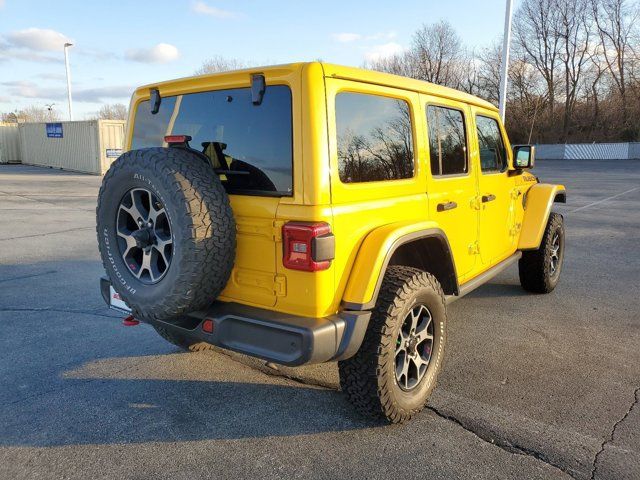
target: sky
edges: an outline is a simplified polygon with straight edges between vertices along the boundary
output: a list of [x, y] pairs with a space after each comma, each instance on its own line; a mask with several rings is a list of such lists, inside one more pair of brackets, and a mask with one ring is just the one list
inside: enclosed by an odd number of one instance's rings
[[74, 119], [90, 118], [105, 103], [128, 103], [133, 89], [138, 85], [191, 75], [208, 57], [217, 56], [239, 59], [252, 64], [263, 65], [320, 59], [332, 63], [360, 66], [367, 60], [387, 56], [407, 48], [415, 31], [422, 25], [445, 19], [457, 30], [465, 44], [471, 48], [481, 48], [501, 37], [504, 24], [505, 0], [413, 0], [389, 2], [359, 1], [215, 0], [102, 0], [0, 0], [0, 112], [10, 112], [30, 105], [43, 106], [52, 103], [63, 119], [67, 119], [66, 85], [63, 49], [64, 42], [73, 43], [70, 54]]

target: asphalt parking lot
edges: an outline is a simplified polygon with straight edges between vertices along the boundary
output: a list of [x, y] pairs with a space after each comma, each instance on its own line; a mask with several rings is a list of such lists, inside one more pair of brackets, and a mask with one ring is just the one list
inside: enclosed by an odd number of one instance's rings
[[558, 289], [546, 296], [528, 295], [520, 288], [515, 267], [450, 307], [447, 363], [428, 408], [407, 426], [384, 426], [357, 416], [338, 390], [335, 364], [275, 371], [249, 359], [217, 352], [183, 353], [160, 338], [149, 326], [127, 328], [104, 305], [96, 283], [102, 272], [96, 245], [94, 207], [101, 178], [25, 166], [0, 166], [0, 478], [291, 478], [594, 478], [623, 479], [640, 478], [640, 162], [634, 161], [540, 161], [534, 171], [543, 181], [562, 182], [568, 187], [568, 203], [556, 209], [565, 215], [567, 234], [565, 268]]

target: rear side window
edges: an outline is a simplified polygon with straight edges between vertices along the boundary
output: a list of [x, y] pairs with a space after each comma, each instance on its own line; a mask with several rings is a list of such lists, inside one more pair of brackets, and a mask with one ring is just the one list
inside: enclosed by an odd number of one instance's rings
[[206, 155], [220, 174], [221, 181], [229, 193], [288, 196], [293, 192], [292, 160], [292, 101], [289, 87], [281, 85], [267, 86], [261, 105], [253, 105], [249, 88], [220, 90], [169, 97], [163, 97], [159, 112], [152, 116], [148, 100], [138, 104], [131, 149], [136, 149], [163, 145], [163, 137], [170, 134], [191, 136], [190, 146]]
[[339, 175], [341, 181], [345, 183], [367, 182], [404, 179], [414, 177], [414, 162], [412, 126], [409, 104], [403, 100], [375, 95], [343, 92], [336, 95], [336, 121]]
[[462, 111], [450, 108], [438, 106], [427, 106], [427, 120], [429, 135], [429, 145], [431, 169], [432, 175], [440, 175], [463, 174], [468, 171], [466, 140], [464, 116]]
[[481, 169], [483, 172], [502, 171], [507, 167], [507, 157], [505, 145], [502, 136], [497, 120], [487, 117], [481, 116], [477, 116], [476, 121]]

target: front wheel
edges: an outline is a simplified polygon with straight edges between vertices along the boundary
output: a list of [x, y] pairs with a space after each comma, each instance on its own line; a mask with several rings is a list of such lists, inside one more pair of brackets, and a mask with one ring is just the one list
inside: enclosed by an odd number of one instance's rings
[[386, 272], [370, 322], [362, 344], [356, 355], [339, 363], [340, 385], [349, 400], [359, 411], [369, 416], [381, 417], [392, 423], [403, 423], [423, 409], [433, 389], [444, 359], [446, 312], [444, 295], [439, 283], [432, 274], [414, 268], [403, 266], [391, 266]]
[[558, 282], [563, 265], [565, 245], [565, 231], [562, 214], [551, 212], [539, 249], [530, 251], [524, 251], [519, 263], [519, 274], [521, 285], [525, 290], [536, 293], [549, 293], [554, 290]]

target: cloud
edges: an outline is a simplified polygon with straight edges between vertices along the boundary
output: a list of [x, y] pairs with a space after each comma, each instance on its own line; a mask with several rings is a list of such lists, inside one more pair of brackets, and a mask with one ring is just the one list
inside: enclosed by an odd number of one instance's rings
[[105, 100], [122, 99], [126, 99], [130, 97], [135, 89], [133, 86], [122, 85], [118, 86], [111, 86], [101, 87], [79, 90], [76, 92], [72, 92], [74, 101], [82, 102], [95, 103], [104, 102]]
[[125, 55], [127, 59], [143, 63], [167, 63], [176, 60], [179, 56], [179, 52], [176, 46], [164, 43], [159, 43], [153, 47], [147, 48], [128, 50]]
[[7, 88], [4, 90], [13, 97], [18, 97], [34, 99], [39, 99], [58, 100], [66, 97], [66, 91], [64, 87], [55, 87], [57, 88], [44, 87], [32, 82], [24, 80], [17, 81], [1, 82], [0, 85]]
[[71, 39], [62, 33], [49, 29], [30, 28], [8, 33], [5, 38], [11, 47], [22, 48], [33, 51], [39, 52], [62, 51], [65, 43], [72, 43]]
[[390, 40], [396, 37], [396, 33], [393, 31], [386, 32], [380, 32], [368, 35], [363, 35], [361, 34], [348, 32], [336, 33], [331, 34], [331, 38], [335, 41], [342, 43], [349, 43], [357, 41], [369, 41]]
[[355, 33], [349, 33], [346, 32], [342, 33], [335, 33], [331, 35], [331, 38], [336, 41], [342, 43], [348, 43], [359, 40], [363, 38], [362, 35]]
[[94, 59], [103, 61], [108, 60], [114, 60], [118, 58], [117, 54], [111, 51], [100, 49], [94, 48], [90, 48], [78, 47], [80, 48], [74, 49], [76, 54], [85, 56], [90, 57]]
[[64, 73], [60, 73], [44, 72], [45, 73], [40, 73], [35, 75], [35, 77], [47, 80], [66, 80], [66, 76]]
[[44, 63], [48, 63], [61, 62], [60, 58], [27, 50], [23, 49], [4, 48], [0, 44], [0, 62], [6, 61], [11, 58], [12, 59]]
[[[43, 87], [39, 84], [28, 81], [15, 81], [13, 82], [0, 82], [0, 86], [7, 87], [2, 89], [10, 94], [13, 99], [19, 98], [49, 100], [61, 101], [66, 100], [66, 88], [62, 85], [58, 87]], [[111, 86], [83, 89], [72, 89], [72, 96], [74, 101], [90, 103], [98, 103], [115, 99], [120, 100], [129, 98], [134, 90], [134, 86]]]
[[388, 43], [377, 45], [373, 47], [365, 53], [365, 59], [368, 61], [377, 61], [381, 59], [390, 57], [397, 54], [401, 53], [405, 50], [400, 44], [393, 42], [388, 42]]
[[196, 13], [210, 16], [221, 19], [226, 19], [237, 18], [239, 15], [235, 12], [224, 10], [210, 5], [203, 1], [196, 1], [191, 5], [191, 10]]

